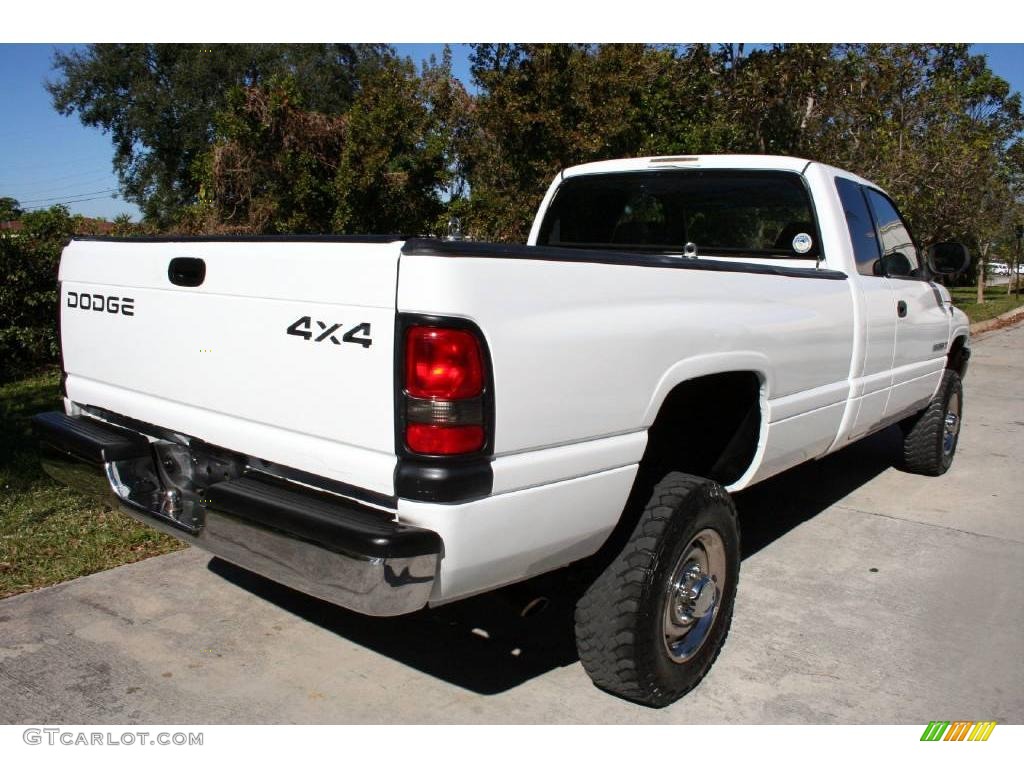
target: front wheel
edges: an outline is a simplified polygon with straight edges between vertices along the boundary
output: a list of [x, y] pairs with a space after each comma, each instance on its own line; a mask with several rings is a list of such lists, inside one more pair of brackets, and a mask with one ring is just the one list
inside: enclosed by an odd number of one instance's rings
[[719, 654], [729, 630], [739, 574], [740, 544], [735, 505], [722, 487], [713, 481], [678, 472], [669, 472], [656, 486], [628, 542], [578, 602], [575, 614], [577, 649], [585, 670], [597, 686], [631, 701], [654, 707], [663, 707], [679, 699], [701, 681]]
[[925, 409], [904, 423], [903, 463], [906, 470], [916, 474], [935, 476], [945, 473], [952, 464], [958, 442], [962, 418], [963, 396], [962, 384], [959, 374], [954, 370], [946, 369], [937, 392]]

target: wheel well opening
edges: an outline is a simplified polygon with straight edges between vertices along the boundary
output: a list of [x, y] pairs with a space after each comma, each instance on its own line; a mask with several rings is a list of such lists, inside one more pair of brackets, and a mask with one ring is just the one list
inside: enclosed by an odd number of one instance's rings
[[954, 370], [963, 378], [965, 376], [968, 361], [970, 354], [966, 346], [966, 337], [960, 335], [954, 341], [947, 356], [946, 368]]
[[677, 470], [712, 479], [724, 485], [735, 482], [742, 476], [753, 460], [758, 444], [761, 420], [760, 398], [761, 380], [755, 372], [745, 371], [709, 375], [680, 383], [669, 393], [648, 433], [648, 443], [642, 463], [643, 468], [655, 468], [659, 472]]
[[591, 562], [597, 564], [597, 573], [618, 552], [631, 533], [653, 487], [667, 473], [674, 470], [712, 479], [726, 486], [738, 480], [750, 466], [757, 451], [762, 417], [760, 403], [761, 380], [758, 374], [748, 371], [708, 375], [684, 382], [676, 386], [665, 399], [654, 422], [648, 431], [648, 443], [622, 516], [609, 538]]

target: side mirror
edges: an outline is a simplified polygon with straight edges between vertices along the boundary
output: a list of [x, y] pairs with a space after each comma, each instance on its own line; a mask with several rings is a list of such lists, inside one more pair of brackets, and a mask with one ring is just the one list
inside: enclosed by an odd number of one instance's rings
[[959, 274], [967, 269], [970, 263], [970, 256], [966, 247], [960, 243], [954, 242], [941, 242], [929, 246], [926, 250], [926, 259], [929, 269], [933, 274], [946, 275], [954, 275]]

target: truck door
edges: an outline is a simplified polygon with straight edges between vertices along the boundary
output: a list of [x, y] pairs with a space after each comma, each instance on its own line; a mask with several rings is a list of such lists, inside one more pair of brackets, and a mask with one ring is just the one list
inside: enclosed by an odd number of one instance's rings
[[880, 264], [881, 253], [876, 229], [861, 185], [850, 179], [836, 177], [835, 184], [845, 215], [857, 271], [850, 278], [857, 281], [857, 293], [864, 330], [864, 354], [853, 372], [851, 396], [857, 399], [853, 423], [847, 433], [847, 440], [858, 439], [883, 421], [892, 381], [892, 366], [896, 333], [895, 294], [889, 280], [882, 274]]
[[905, 222], [890, 199], [875, 189], [866, 188], [865, 193], [873, 216], [881, 250], [881, 268], [893, 292], [895, 303], [892, 311], [896, 319], [896, 334], [892, 370], [892, 387], [886, 409], [886, 417], [891, 418], [924, 406], [938, 386], [944, 368], [950, 318], [939, 293], [928, 280], [928, 270]]

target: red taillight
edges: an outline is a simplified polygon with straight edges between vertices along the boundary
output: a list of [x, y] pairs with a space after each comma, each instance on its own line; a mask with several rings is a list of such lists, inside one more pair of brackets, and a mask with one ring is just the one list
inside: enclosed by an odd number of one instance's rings
[[475, 336], [468, 331], [456, 329], [427, 327], [414, 327], [408, 330], [406, 341], [405, 387], [410, 396], [421, 398], [458, 399], [480, 396], [483, 389], [483, 367], [479, 345]]
[[448, 455], [475, 452], [483, 447], [485, 440], [484, 428], [480, 425], [446, 426], [419, 424], [407, 424], [406, 433], [406, 441], [409, 449], [417, 453], [437, 455]]
[[403, 397], [405, 418], [405, 445], [410, 452], [427, 455], [448, 455], [474, 453], [483, 449], [488, 441], [484, 418], [485, 366], [481, 343], [473, 332], [462, 329], [428, 326], [412, 326], [405, 333]]

